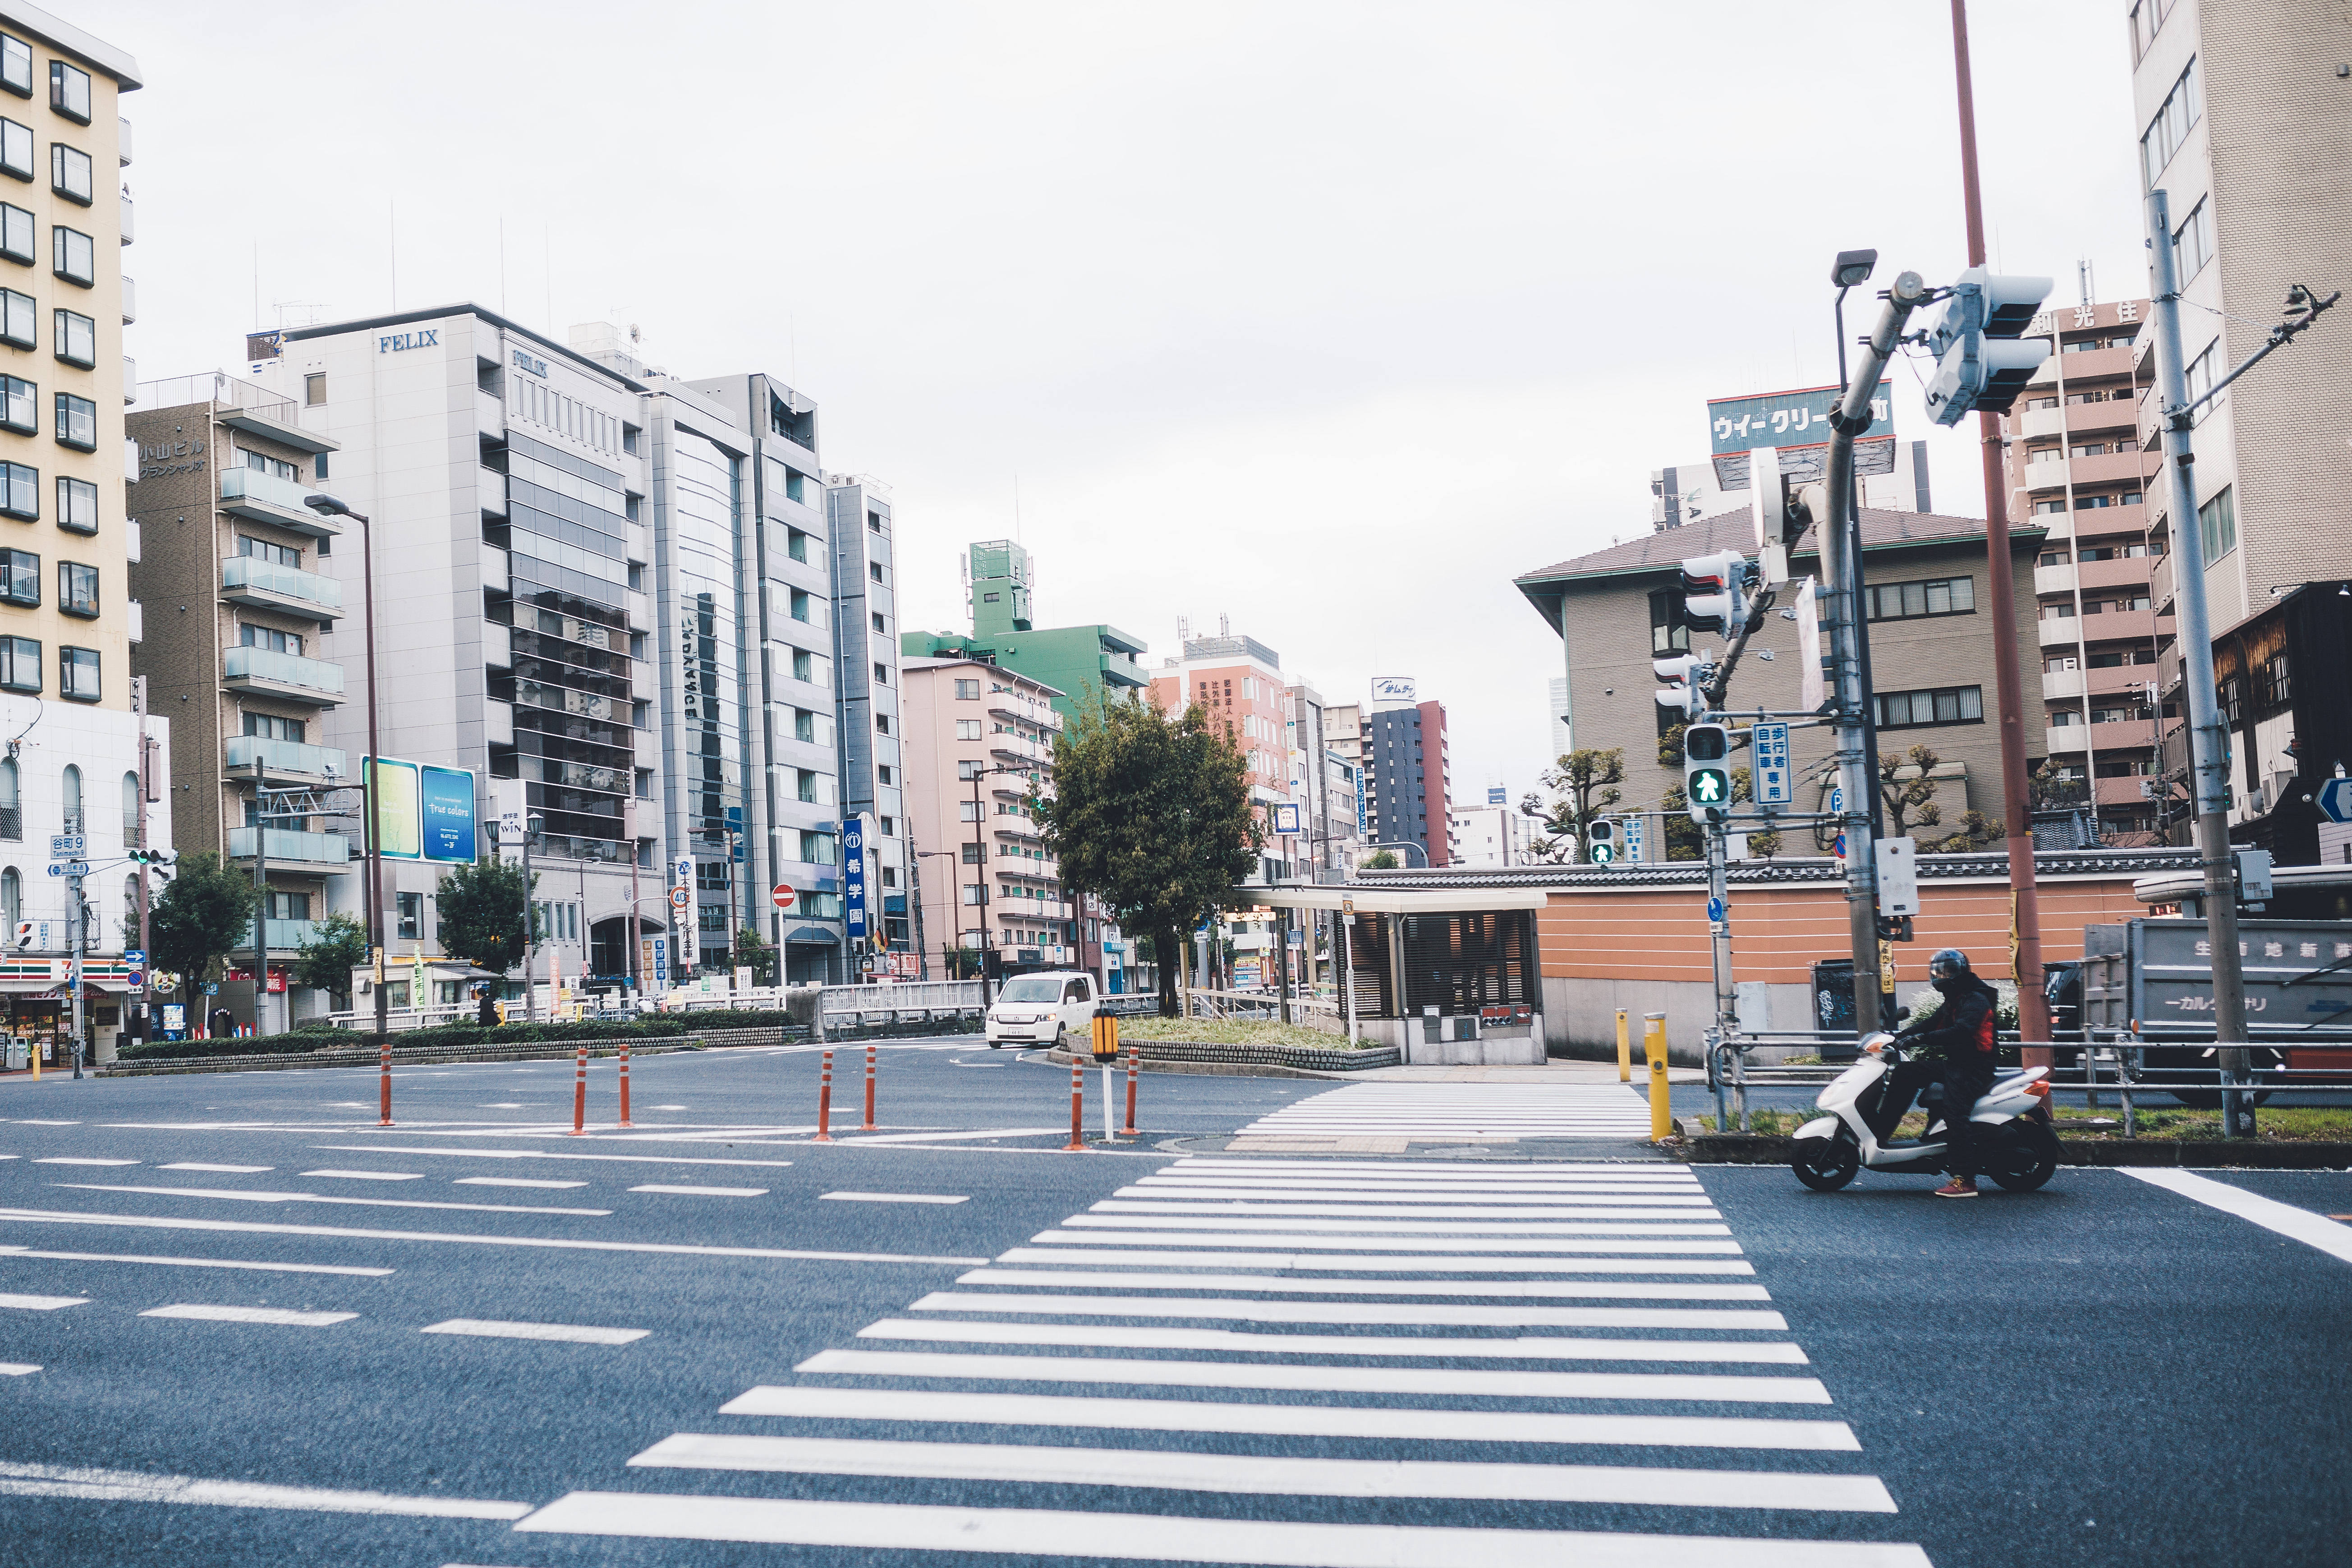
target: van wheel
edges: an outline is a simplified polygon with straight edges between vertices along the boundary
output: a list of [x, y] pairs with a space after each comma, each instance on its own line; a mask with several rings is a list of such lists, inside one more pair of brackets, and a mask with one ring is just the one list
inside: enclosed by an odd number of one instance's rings
[[993, 1049], [998, 1049], [1002, 1048], [1002, 1042], [992, 1037], [987, 1042], [989, 1048]]
[[1057, 1026], [1056, 1032], [1048, 1047], [1048, 1050], [1056, 1050], [1064, 1048], [1066, 1031], [1066, 1026]]

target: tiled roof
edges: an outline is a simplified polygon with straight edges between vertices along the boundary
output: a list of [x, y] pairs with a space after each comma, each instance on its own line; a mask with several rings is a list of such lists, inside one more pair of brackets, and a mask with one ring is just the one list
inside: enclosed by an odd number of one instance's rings
[[[1421, 869], [1355, 873], [1349, 884], [1367, 888], [1521, 887], [1535, 885], [1561, 889], [1705, 887], [1705, 863], [1692, 860], [1602, 866], [1559, 865], [1471, 869]], [[2034, 857], [2037, 879], [2090, 876], [2138, 877], [2193, 868], [2202, 864], [2192, 847], [2038, 851]], [[1766, 860], [1735, 860], [1727, 868], [1732, 883], [1843, 883], [1840, 862], [1829, 857], [1790, 857]], [[1921, 855], [1916, 858], [1917, 875], [1927, 879], [2007, 878], [2008, 861], [2005, 851]]]
[[[1523, 587], [1569, 578], [1610, 575], [1673, 568], [1681, 559], [1731, 549], [1754, 550], [1754, 534], [1750, 513], [1743, 510], [1723, 513], [1665, 531], [1647, 533], [1604, 549], [1528, 573], [1514, 580]], [[1861, 514], [1864, 552], [1920, 544], [1962, 542], [1984, 539], [1985, 520], [1944, 515], [1864, 509]], [[1792, 560], [1817, 555], [1810, 529], [1791, 552]], [[2037, 542], [2044, 531], [2037, 526], [2012, 523], [2012, 533], [2030, 542]]]

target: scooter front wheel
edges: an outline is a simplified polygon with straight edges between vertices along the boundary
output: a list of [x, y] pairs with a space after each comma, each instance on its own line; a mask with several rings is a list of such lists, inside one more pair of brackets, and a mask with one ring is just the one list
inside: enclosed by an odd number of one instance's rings
[[1833, 1137], [1813, 1137], [1796, 1140], [1792, 1148], [1790, 1166], [1797, 1178], [1810, 1189], [1822, 1192], [1835, 1191], [1851, 1183], [1861, 1166], [1858, 1148], [1848, 1139]]

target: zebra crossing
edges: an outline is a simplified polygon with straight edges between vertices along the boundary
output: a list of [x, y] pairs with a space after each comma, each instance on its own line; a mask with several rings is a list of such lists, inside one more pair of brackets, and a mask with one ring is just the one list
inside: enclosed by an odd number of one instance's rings
[[1651, 1132], [1647, 1105], [1627, 1086], [1612, 1083], [1549, 1084], [1520, 1083], [1377, 1082], [1354, 1084], [1296, 1101], [1254, 1121], [1239, 1131], [1237, 1148], [1258, 1147], [1257, 1139], [1500, 1142], [1544, 1139], [1646, 1140]]
[[1209, 1157], [1179, 1159], [796, 1365], [792, 1378], [744, 1389], [703, 1428], [663, 1436], [593, 1489], [571, 1490], [515, 1524], [524, 1533], [842, 1549], [877, 1562], [931, 1552], [1336, 1568], [1706, 1563], [1747, 1568], [1926, 1568], [1929, 1559], [1888, 1521], [1898, 1507], [1880, 1479], [1860, 1468], [1858, 1442], [1697, 1178], [1684, 1167], [1570, 1162], [1493, 1165]]

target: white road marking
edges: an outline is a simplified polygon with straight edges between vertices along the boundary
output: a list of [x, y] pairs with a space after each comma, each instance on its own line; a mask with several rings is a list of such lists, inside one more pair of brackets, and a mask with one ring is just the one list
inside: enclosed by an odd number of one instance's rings
[[676, 1434], [628, 1460], [631, 1467], [1003, 1481], [1255, 1494], [1606, 1503], [1658, 1506], [1738, 1507], [1893, 1513], [1898, 1510], [1880, 1479], [1873, 1476], [1568, 1465], [1295, 1458], [1113, 1448], [863, 1440], [738, 1435]]
[[940, 1290], [918, 1299], [908, 1310], [965, 1311], [1109, 1316], [1230, 1319], [1249, 1321], [1452, 1326], [1721, 1330], [1785, 1332], [1789, 1328], [1781, 1313], [1769, 1310], [1493, 1306], [1443, 1303], [1268, 1301], [1225, 1298], [1040, 1295]]
[[140, 1317], [257, 1323], [310, 1327], [329, 1326], [355, 1319], [357, 1312], [310, 1311], [258, 1307], [244, 1307], [207, 1304], [173, 1304], [142, 1311]]
[[1518, 1298], [1643, 1299], [1768, 1301], [1770, 1293], [1760, 1285], [1703, 1284], [1580, 1280], [1399, 1280], [1356, 1279], [1309, 1279], [1286, 1275], [1181, 1273], [1125, 1273], [1062, 1269], [988, 1268], [959, 1275], [957, 1284], [1082, 1287], [1123, 1289], [1240, 1290], [1288, 1294]]
[[67, 1189], [262, 1203], [308, 1202], [344, 1206], [385, 1206], [419, 1209], [603, 1217], [611, 1215], [611, 1210], [470, 1204], [424, 1200], [370, 1199], [341, 1195], [276, 1191], [252, 1191], [181, 1187], [142, 1187], [60, 1183]]
[[[1107, 1554], [1137, 1560], [1270, 1565], [1274, 1568], [1455, 1568], [1473, 1562], [1486, 1568], [1653, 1568], [1663, 1560], [1688, 1560], [1701, 1538], [1622, 1533], [1296, 1522], [1122, 1513], [581, 1491], [569, 1494], [516, 1523], [519, 1531], [851, 1548], [890, 1552], [923, 1551], [1097, 1558]], [[1710, 1568], [1930, 1568], [1926, 1555], [1916, 1545], [1708, 1537], [1702, 1545]]]
[[407, 1181], [422, 1179], [421, 1173], [323, 1169], [302, 1172], [299, 1173], [307, 1178], [314, 1177], [376, 1181]]
[[2184, 1171], [2160, 1168], [2123, 1167], [2123, 1173], [2237, 1216], [2281, 1235], [2304, 1243], [2344, 1261], [2352, 1262], [2352, 1228], [2308, 1210], [2281, 1203], [2251, 1192]]
[[969, 1267], [989, 1263], [989, 1258], [939, 1255], [904, 1255], [483, 1235], [112, 1215], [7, 1208], [0, 1210], [0, 1221], [425, 1242], [467, 1245], [774, 1260], [898, 1263]]
[[1142, 1201], [1114, 1197], [1091, 1205], [1092, 1212], [1212, 1215], [1242, 1213], [1281, 1217], [1496, 1220], [1718, 1217], [1710, 1198], [1644, 1195], [1608, 1197], [1576, 1204], [1549, 1199], [1520, 1204], [1330, 1203], [1220, 1199]]
[[384, 1515], [512, 1521], [530, 1513], [532, 1504], [438, 1497], [406, 1497], [380, 1493], [215, 1480], [116, 1470], [0, 1462], [0, 1495], [54, 1497]]
[[795, 1163], [789, 1161], [606, 1154], [533, 1150], [495, 1150], [418, 1148], [380, 1148], [369, 1146], [318, 1146], [332, 1152], [362, 1152], [463, 1158], [560, 1160], [652, 1163], [677, 1165], [785, 1168]]
[[1805, 1364], [1802, 1348], [1787, 1342], [1687, 1341], [1584, 1337], [1425, 1337], [1251, 1332], [1223, 1329], [1140, 1327], [990, 1321], [884, 1319], [859, 1331], [859, 1338], [937, 1342], [1292, 1355], [1423, 1358], [1451, 1362], [1489, 1360], [1579, 1360], [1782, 1364]]
[[388, 1278], [396, 1271], [391, 1268], [291, 1263], [39, 1250], [16, 1246], [0, 1246], [0, 1261], [9, 1258], [166, 1266], [209, 1268], [295, 1273], [310, 1273], [368, 1278]]
[[116, 1167], [140, 1164], [141, 1161], [131, 1159], [67, 1157], [50, 1157], [34, 1160], [33, 1163], [50, 1165]]
[[70, 1126], [82, 1124], [78, 1121], [26, 1119], [17, 1119], [16, 1124], [32, 1126]]
[[652, 1184], [629, 1187], [632, 1193], [733, 1197], [748, 1197], [764, 1195], [770, 1189]]
[[427, 1326], [419, 1331], [427, 1333], [613, 1345], [622, 1345], [647, 1336], [651, 1330], [460, 1319]]
[[0, 1376], [24, 1376], [37, 1373], [42, 1369], [39, 1365], [31, 1363], [0, 1363]]
[[268, 1173], [275, 1167], [198, 1163], [178, 1163], [159, 1166], [163, 1170], [220, 1173]]
[[[1549, 1237], [1542, 1240], [1429, 1236], [1325, 1236], [1308, 1232], [1254, 1234], [1244, 1230], [1198, 1233], [1183, 1230], [1117, 1232], [1070, 1229], [1043, 1231], [1032, 1238], [1033, 1242], [1078, 1246], [1277, 1247], [1302, 1249], [1366, 1248], [1385, 1250], [1437, 1249], [1472, 1253], [1656, 1252], [1661, 1253], [1738, 1253], [1739, 1246], [1732, 1240], [1668, 1239], [1646, 1235], [1638, 1239]], [[1727, 1226], [1687, 1227], [1684, 1233], [1728, 1237]], [[1665, 1227], [1612, 1227], [1628, 1230], [1653, 1230]]]
[[485, 1102], [478, 1108], [490, 1109], [524, 1109], [527, 1107], [521, 1102]]
[[574, 1189], [583, 1187], [589, 1184], [582, 1181], [541, 1180], [482, 1176], [455, 1178], [452, 1184], [473, 1184], [516, 1188], [544, 1189]]
[[1286, 1231], [1349, 1237], [1383, 1234], [1418, 1236], [1432, 1238], [1417, 1245], [1450, 1245], [1454, 1237], [1495, 1236], [1545, 1237], [1592, 1235], [1728, 1236], [1729, 1230], [1714, 1211], [1666, 1214], [1633, 1209], [1622, 1219], [1528, 1222], [1524, 1223], [1433, 1220], [1366, 1220], [1294, 1218], [1288, 1216], [1214, 1215], [1202, 1215], [1086, 1214], [1073, 1215], [1061, 1223], [1069, 1227], [1150, 1231]]
[[1589, 1373], [1300, 1365], [1268, 1365], [1109, 1357], [1074, 1357], [827, 1349], [797, 1364], [794, 1371], [809, 1373], [1331, 1392], [1479, 1395], [1487, 1397], [1698, 1400], [1784, 1404], [1829, 1404], [1831, 1395], [1818, 1379], [1798, 1377], [1635, 1373]]
[[[1211, 1268], [1254, 1267], [1280, 1271], [1298, 1269], [1446, 1273], [1509, 1272], [1601, 1272], [1753, 1274], [1753, 1266], [1744, 1260], [1551, 1258], [1502, 1258], [1418, 1256], [1325, 1255], [1284, 1252], [1134, 1250], [1121, 1252], [1047, 1247], [1015, 1247], [990, 1261], [1079, 1263], [1094, 1266], [1129, 1264], [1157, 1268], [1192, 1267]], [[1705, 1247], [1711, 1250], [1737, 1251], [1735, 1244], [1684, 1244], [1676, 1248]], [[1142, 1238], [1104, 1237], [1074, 1239], [1130, 1242]], [[1281, 1238], [1253, 1238], [1244, 1245], [1267, 1245]], [[1607, 1251], [1633, 1250], [1603, 1246]]]
[[821, 1194], [822, 1200], [951, 1205], [970, 1201], [967, 1195], [866, 1193], [843, 1191]]
[[667, 1111], [677, 1111], [689, 1110], [688, 1106], [681, 1104], [667, 1104], [650, 1107], [654, 1110]]
[[1066, 1128], [1027, 1128], [898, 1133], [871, 1136], [844, 1137], [839, 1141], [845, 1143], [878, 1144], [951, 1141], [961, 1139], [979, 1140], [1064, 1133]]
[[1320, 1403], [1308, 1405], [793, 1385], [757, 1385], [719, 1407], [722, 1415], [1275, 1436], [1462, 1442], [1495, 1442], [1858, 1452], [1861, 1446], [1846, 1424], [1835, 1420], [1432, 1409]]
[[1553, 1180], [1576, 1177], [1648, 1178], [1682, 1181], [1695, 1180], [1688, 1169], [1668, 1162], [1580, 1161], [1530, 1162], [1502, 1167], [1466, 1167], [1457, 1161], [1352, 1161], [1331, 1159], [1301, 1160], [1272, 1158], [1221, 1159], [1211, 1156], [1190, 1156], [1161, 1168], [1167, 1173], [1223, 1173], [1258, 1175], [1272, 1170], [1302, 1173], [1343, 1173], [1350, 1174], [1486, 1182], [1513, 1180]]
[[0, 1293], [0, 1309], [12, 1309], [34, 1310], [53, 1310], [86, 1303], [90, 1299], [82, 1297]]

